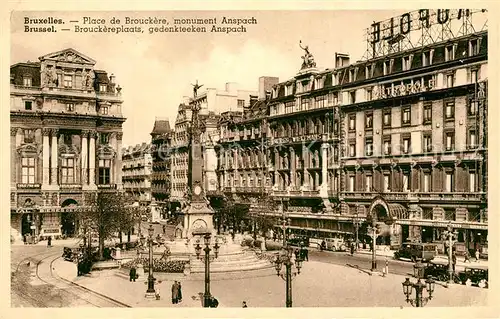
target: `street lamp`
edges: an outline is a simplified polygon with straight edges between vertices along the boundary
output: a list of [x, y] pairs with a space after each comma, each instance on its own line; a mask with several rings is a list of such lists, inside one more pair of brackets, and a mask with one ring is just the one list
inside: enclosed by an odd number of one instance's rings
[[453, 278], [454, 273], [453, 268], [453, 247], [458, 237], [458, 232], [454, 231], [451, 225], [451, 223], [449, 223], [446, 231], [443, 232], [443, 236], [448, 240], [448, 270], [449, 276], [448, 281], [449, 285], [454, 283]]
[[355, 251], [357, 251], [359, 246], [359, 227], [362, 222], [359, 216], [358, 212], [356, 212], [356, 216], [354, 217], [353, 218], [353, 222], [355, 229]]
[[[278, 276], [285, 280], [286, 284], [286, 307], [292, 307], [292, 281], [300, 272], [302, 265], [303, 259], [299, 256], [294, 255], [293, 248], [289, 247], [284, 247], [280, 254], [277, 255], [274, 261], [276, 271]], [[285, 267], [285, 275], [281, 272], [283, 264]], [[292, 267], [295, 263], [296, 272], [292, 272]], [[301, 245], [301, 253], [303, 248]]]
[[211, 258], [210, 253], [213, 249], [214, 253], [214, 259], [218, 257], [219, 247], [218, 238], [216, 238], [214, 247], [210, 249], [211, 237], [211, 232], [199, 232], [195, 234], [203, 236], [205, 247], [203, 250], [205, 253], [204, 257], [201, 254], [202, 248], [200, 244], [200, 239], [197, 239], [195, 249], [197, 259], [204, 260], [205, 268], [205, 285], [204, 300], [203, 307], [209, 307], [211, 303], [210, 301], [212, 297], [210, 293], [210, 264]]
[[379, 234], [378, 228], [376, 227], [376, 223], [374, 222], [372, 226], [368, 226], [367, 231], [368, 234], [371, 238], [372, 236], [372, 260], [371, 265], [372, 263], [371, 269], [372, 271], [376, 271], [377, 267], [376, 256], [376, 240]]
[[[146, 297], [155, 297], [154, 279], [153, 274], [153, 250], [152, 245], [153, 243], [154, 229], [151, 223], [148, 229], [148, 235], [149, 256], [149, 267], [148, 284], [148, 288], [146, 292]], [[141, 241], [145, 241], [144, 237], [141, 237]]]
[[[428, 301], [432, 299], [432, 295], [434, 291], [435, 280], [430, 275], [425, 281], [425, 283], [420, 280], [424, 277], [425, 266], [418, 261], [414, 265], [414, 276], [418, 279], [416, 283], [411, 282], [407, 276], [406, 280], [402, 284], [403, 288], [403, 292], [406, 297], [406, 302], [410, 304], [415, 307], [422, 307], [426, 305]], [[424, 290], [427, 290], [428, 296], [424, 298], [423, 294]], [[411, 298], [412, 292], [414, 288], [415, 292], [415, 298]]]

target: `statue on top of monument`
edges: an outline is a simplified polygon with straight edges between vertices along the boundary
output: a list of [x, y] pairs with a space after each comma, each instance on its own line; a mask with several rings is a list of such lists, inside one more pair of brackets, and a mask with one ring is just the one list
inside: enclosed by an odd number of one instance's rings
[[196, 98], [197, 96], [198, 89], [200, 89], [203, 85], [204, 84], [200, 85], [198, 84], [198, 80], [196, 80], [196, 84], [191, 84], [193, 87], [193, 97]]
[[304, 50], [305, 52], [304, 56], [302, 56], [303, 61], [301, 69], [312, 68], [316, 67], [316, 63], [315, 63], [313, 55], [310, 53], [308, 45], [305, 45], [305, 47], [302, 46], [302, 43], [300, 39], [299, 44], [300, 48]]

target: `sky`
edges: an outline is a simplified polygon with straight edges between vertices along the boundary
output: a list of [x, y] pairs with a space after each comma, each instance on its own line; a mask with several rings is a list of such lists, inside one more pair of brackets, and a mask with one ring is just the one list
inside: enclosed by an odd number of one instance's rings
[[[115, 74], [117, 83], [122, 87], [123, 106], [122, 111], [126, 121], [123, 126], [123, 145], [127, 146], [149, 141], [155, 117], [168, 118], [173, 127], [179, 104], [184, 96], [192, 96], [192, 84], [197, 80], [204, 85], [201, 92], [206, 88], [224, 88], [225, 82], [237, 82], [240, 89], [257, 90], [259, 76], [278, 76], [281, 82], [292, 78], [300, 69], [303, 52], [299, 45], [300, 40], [309, 47], [319, 69], [334, 68], [334, 53], [338, 52], [351, 54], [351, 63], [360, 60], [366, 51], [365, 32], [373, 21], [380, 21], [407, 12], [402, 10], [396, 11], [330, 11], [317, 11], [199, 11], [111, 12], [99, 11], [13, 12], [11, 16], [11, 64], [28, 61], [37, 61], [40, 56], [68, 48], [73, 48], [96, 61], [95, 68]], [[124, 22], [126, 16], [135, 18], [160, 17], [171, 21], [175, 18], [216, 18], [221, 21], [222, 17], [248, 18], [255, 17], [258, 24], [245, 25], [247, 32], [235, 34], [215, 33], [161, 33], [149, 34], [147, 24], [144, 33], [125, 33], [117, 34], [95, 33], [76, 33], [72, 31], [40, 34], [24, 32], [24, 18], [58, 17], [65, 21], [78, 20], [81, 27], [84, 17], [105, 19], [108, 27], [113, 16]]]

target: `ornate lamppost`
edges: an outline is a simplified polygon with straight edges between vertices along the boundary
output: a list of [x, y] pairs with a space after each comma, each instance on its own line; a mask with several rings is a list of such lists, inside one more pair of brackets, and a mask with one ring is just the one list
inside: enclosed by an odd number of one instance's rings
[[367, 231], [368, 235], [373, 238], [372, 239], [372, 254], [371, 269], [372, 271], [376, 271], [377, 267], [376, 254], [376, 240], [380, 233], [379, 229], [377, 228], [375, 223], [372, 224], [374, 225], [368, 226]]
[[[201, 235], [204, 240], [205, 248], [202, 249], [205, 253], [204, 257], [201, 254], [202, 248], [200, 243], [200, 239], [197, 239], [195, 249], [196, 254], [197, 258], [204, 261], [205, 269], [205, 287], [203, 307], [210, 307], [211, 303], [211, 299], [212, 297], [210, 291], [210, 264], [211, 258], [217, 258], [220, 246], [219, 247], [218, 238], [216, 238], [213, 248], [210, 247], [211, 239], [211, 232], [193, 232], [193, 235]], [[210, 256], [210, 252], [213, 250], [214, 252], [214, 257]]]
[[359, 217], [359, 215], [357, 211], [355, 217], [353, 217], [353, 224], [355, 228], [355, 251], [357, 251], [359, 246], [359, 226], [361, 225], [362, 221]]
[[[282, 251], [279, 253], [274, 261], [276, 271], [278, 276], [282, 278], [286, 283], [286, 307], [292, 307], [292, 281], [300, 272], [301, 267], [303, 261], [300, 256], [294, 256], [293, 248], [289, 247], [284, 247]], [[282, 268], [283, 264], [285, 267], [285, 274], [282, 273]], [[292, 267], [295, 264], [296, 273], [292, 271]], [[301, 251], [303, 248], [301, 246]]]
[[[153, 243], [154, 229], [151, 223], [148, 229], [148, 236], [149, 258], [149, 264], [148, 287], [145, 296], [155, 298], [154, 278], [153, 275], [153, 250], [152, 245]], [[144, 236], [141, 236], [141, 244], [144, 246], [146, 239]]]
[[458, 232], [454, 231], [451, 225], [451, 223], [449, 223], [447, 227], [447, 230], [443, 232], [443, 237], [447, 239], [448, 241], [448, 272], [449, 274], [448, 281], [449, 285], [454, 283], [453, 279], [454, 275], [453, 266], [453, 247], [458, 237]]
[[[434, 292], [434, 288], [435, 282], [430, 275], [425, 281], [425, 283], [420, 280], [424, 277], [425, 266], [418, 261], [414, 265], [414, 275], [418, 280], [414, 283], [411, 282], [407, 276], [406, 280], [402, 284], [404, 293], [406, 297], [406, 302], [410, 304], [415, 307], [424, 307], [428, 301], [432, 299], [432, 293]], [[427, 290], [428, 296], [426, 297], [423, 296], [424, 290]], [[413, 289], [415, 290], [415, 298], [411, 297]]]

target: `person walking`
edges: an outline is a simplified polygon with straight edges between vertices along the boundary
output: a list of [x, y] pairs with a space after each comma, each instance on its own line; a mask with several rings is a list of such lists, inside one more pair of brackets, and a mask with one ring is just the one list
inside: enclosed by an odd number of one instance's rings
[[326, 250], [326, 244], [325, 240], [322, 240], [321, 244], [320, 245], [320, 251]]
[[476, 263], [477, 262], [479, 262], [480, 254], [479, 249], [476, 249], [475, 254]]
[[51, 247], [52, 238], [50, 235], [48, 238], [47, 246], [50, 247]]
[[166, 225], [164, 225], [162, 226], [163, 234], [166, 234]]
[[173, 281], [175, 282], [173, 283], [171, 288], [172, 296], [172, 304], [176, 304], [178, 299], [178, 297], [177, 292], [178, 294], [177, 285], [177, 281]]
[[182, 302], [182, 288], [180, 280], [178, 283], [177, 281], [177, 296], [178, 302]]
[[350, 253], [352, 257], [354, 253], [354, 247], [355, 249], [354, 243], [351, 243], [350, 246]]
[[132, 266], [129, 273], [129, 278], [130, 282], [134, 282], [136, 281], [136, 277], [137, 273], [136, 268], [133, 266]]
[[472, 262], [470, 260], [470, 253], [468, 249], [466, 249], [464, 255], [464, 263], [466, 262], [470, 262], [468, 263]]

